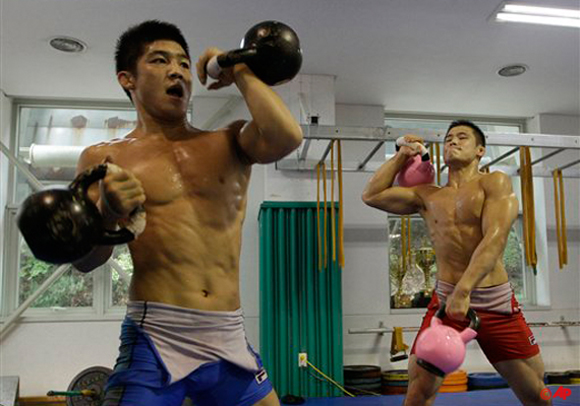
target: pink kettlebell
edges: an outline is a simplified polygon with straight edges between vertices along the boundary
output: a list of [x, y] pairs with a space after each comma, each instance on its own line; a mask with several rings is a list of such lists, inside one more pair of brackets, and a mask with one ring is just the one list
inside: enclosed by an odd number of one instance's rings
[[[416, 186], [422, 184], [429, 184], [434, 182], [435, 174], [434, 168], [430, 161], [429, 154], [427, 148], [419, 143], [415, 143], [418, 144], [421, 150], [420, 154], [408, 159], [404, 166], [397, 175], [396, 180], [400, 186], [407, 187]], [[413, 144], [405, 141], [404, 137], [400, 137], [396, 142], [397, 147], [405, 146], [409, 146]]]
[[445, 315], [445, 303], [441, 303], [441, 307], [431, 320], [430, 327], [423, 331], [417, 339], [415, 353], [417, 357], [417, 364], [421, 366], [428, 371], [438, 376], [442, 377], [458, 369], [465, 359], [466, 348], [466, 344], [477, 336], [476, 331], [479, 327], [480, 322], [479, 318], [473, 309], [469, 309], [467, 315], [470, 320], [470, 325], [460, 333], [453, 328], [442, 324], [442, 319]]

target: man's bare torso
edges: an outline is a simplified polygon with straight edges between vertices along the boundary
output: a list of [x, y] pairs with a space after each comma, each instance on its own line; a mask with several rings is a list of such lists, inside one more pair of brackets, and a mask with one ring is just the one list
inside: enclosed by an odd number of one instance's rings
[[[424, 208], [420, 212], [428, 227], [435, 252], [439, 279], [453, 284], [457, 283], [468, 266], [473, 253], [483, 237], [481, 221], [485, 201], [486, 175], [478, 175], [476, 178], [458, 187], [449, 186], [439, 187], [430, 185], [420, 187], [417, 191], [424, 203]], [[498, 285], [508, 281], [508, 276], [501, 260], [496, 263], [492, 272], [485, 276], [478, 286], [485, 287]]]
[[241, 230], [244, 218], [251, 167], [244, 163], [237, 146], [235, 137], [240, 125], [233, 129], [210, 132], [190, 131], [178, 140], [169, 140], [162, 136], [129, 136], [125, 139], [98, 145], [103, 156], [109, 155], [114, 163], [132, 172], [141, 181], [146, 197], [147, 226], [143, 234], [129, 245], [133, 261], [134, 271], [129, 294], [131, 300], [146, 300], [205, 310], [234, 310], [240, 307], [239, 288], [239, 261], [241, 246]]

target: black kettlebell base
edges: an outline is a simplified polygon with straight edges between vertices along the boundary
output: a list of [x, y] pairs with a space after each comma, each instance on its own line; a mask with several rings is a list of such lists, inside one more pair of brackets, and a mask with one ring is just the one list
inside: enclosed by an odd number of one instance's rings
[[424, 368], [426, 370], [434, 374], [434, 375], [444, 378], [445, 374], [442, 370], [430, 363], [422, 359], [417, 359], [417, 364]]

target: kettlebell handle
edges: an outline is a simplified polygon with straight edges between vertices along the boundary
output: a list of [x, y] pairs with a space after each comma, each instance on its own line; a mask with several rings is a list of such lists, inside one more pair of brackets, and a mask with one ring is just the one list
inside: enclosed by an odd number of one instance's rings
[[102, 179], [106, 176], [107, 170], [107, 164], [100, 164], [88, 169], [80, 174], [73, 180], [69, 186], [69, 188], [75, 195], [89, 198], [88, 197], [88, 190], [90, 186], [95, 182]]
[[232, 50], [222, 54], [212, 57], [208, 62], [206, 68], [207, 73], [211, 78], [218, 79], [223, 69], [233, 66], [240, 63], [246, 63], [257, 56], [257, 48], [246, 48], [244, 49], [240, 49]]
[[[117, 230], [103, 230], [103, 234], [97, 243], [101, 245], [115, 245], [124, 244], [132, 241], [145, 230], [146, 222], [146, 214], [143, 207], [139, 206], [130, 215], [127, 223], [124, 228]], [[73, 194], [82, 199], [89, 200], [88, 191], [91, 184], [104, 178], [108, 171], [114, 171], [120, 169], [114, 165], [115, 164], [100, 164], [86, 170], [77, 176], [70, 184], [69, 188]]]
[[400, 137], [396, 140], [395, 145], [395, 147], [397, 152], [399, 151], [400, 147], [404, 146], [408, 146], [411, 147], [415, 145], [413, 144], [418, 144], [421, 150], [421, 158], [423, 162], [429, 161], [430, 160], [430, 156], [427, 148], [422, 144], [418, 142], [407, 142], [404, 137]]
[[[480, 323], [480, 319], [476, 312], [472, 308], [468, 308], [467, 316], [470, 321], [469, 328], [475, 331], [479, 330]], [[446, 311], [446, 303], [441, 301], [440, 306], [441, 306], [438, 310], [435, 315], [438, 319], [443, 320], [443, 318], [447, 316]]]

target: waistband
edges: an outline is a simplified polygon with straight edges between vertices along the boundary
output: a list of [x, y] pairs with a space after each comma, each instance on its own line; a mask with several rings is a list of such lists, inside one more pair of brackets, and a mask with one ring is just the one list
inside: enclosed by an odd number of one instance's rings
[[[507, 314], [511, 314], [520, 310], [519, 305], [516, 300], [510, 282], [490, 287], [474, 288], [470, 294], [470, 307], [476, 310], [490, 311]], [[441, 280], [436, 281], [435, 291], [440, 301], [445, 301], [446, 297], [453, 292], [455, 285]]]

